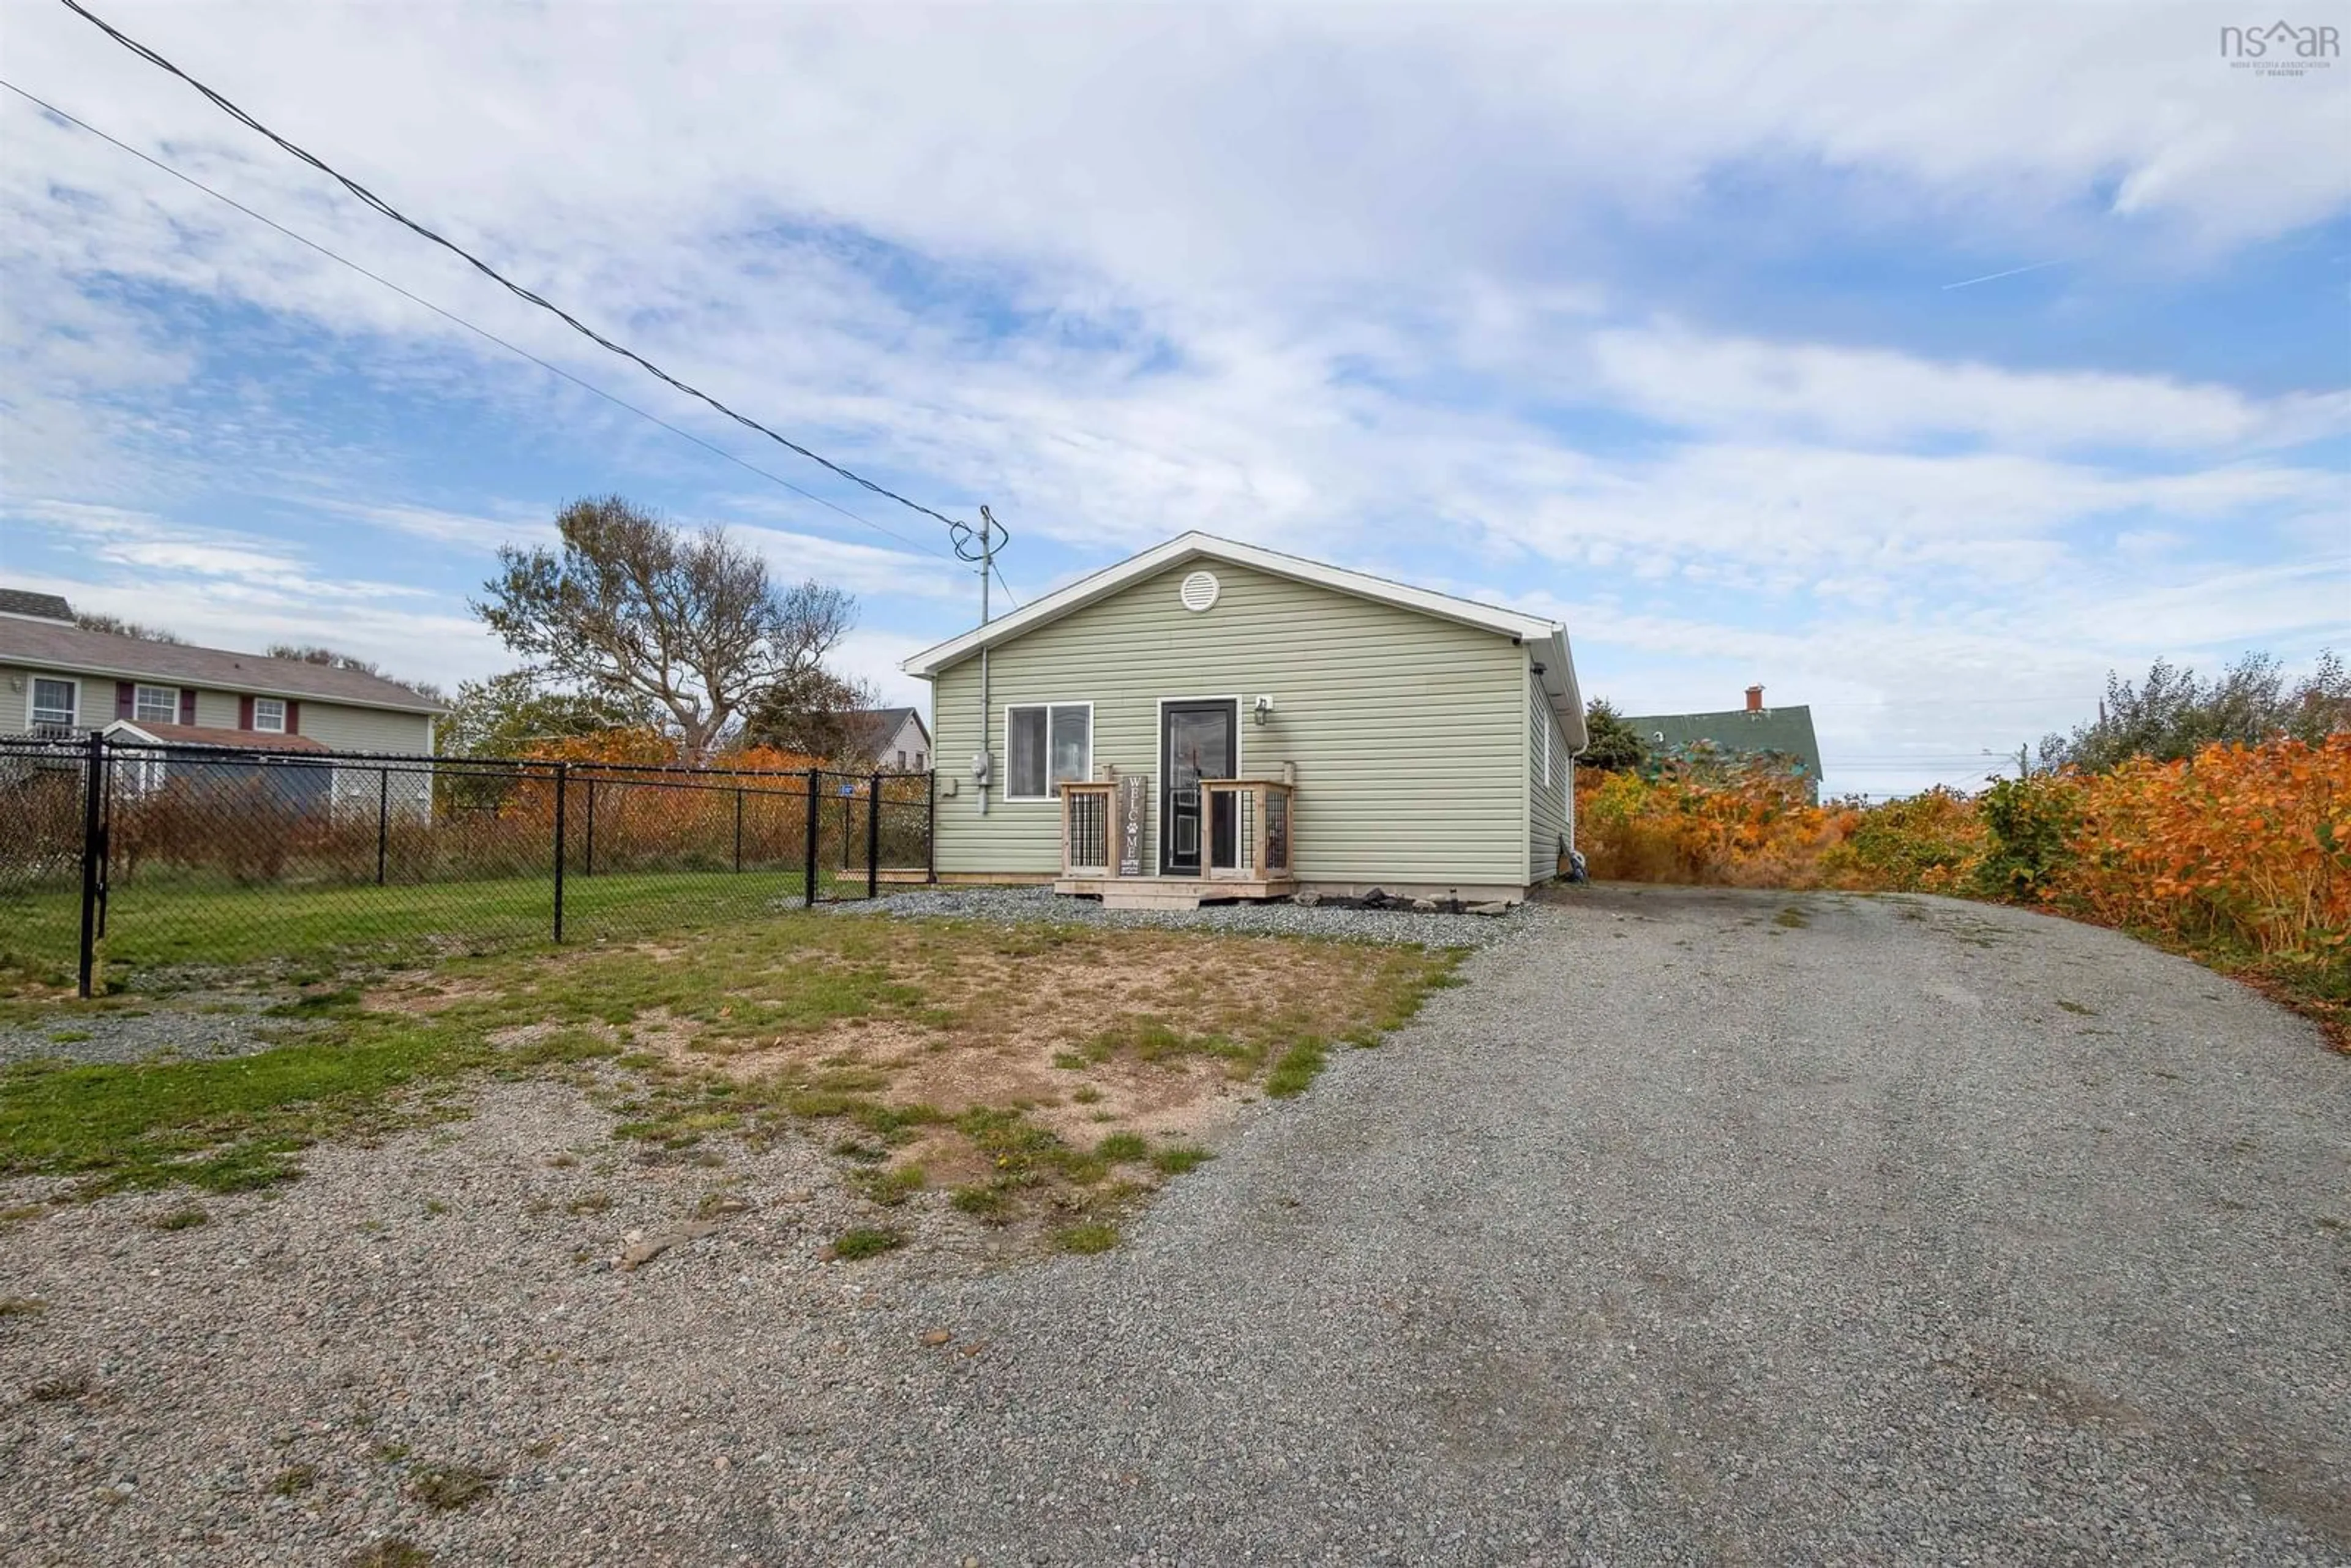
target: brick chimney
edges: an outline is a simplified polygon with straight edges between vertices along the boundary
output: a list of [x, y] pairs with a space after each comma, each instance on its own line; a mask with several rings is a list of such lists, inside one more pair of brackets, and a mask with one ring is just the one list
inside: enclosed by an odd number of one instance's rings
[[1746, 688], [1746, 711], [1750, 713], [1759, 713], [1762, 711], [1764, 687], [1759, 684]]

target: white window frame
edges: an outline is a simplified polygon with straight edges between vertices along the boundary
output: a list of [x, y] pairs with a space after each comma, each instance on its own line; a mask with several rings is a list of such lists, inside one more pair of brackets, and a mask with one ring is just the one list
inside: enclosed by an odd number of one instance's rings
[[[285, 699], [256, 696], [253, 700], [252, 729], [256, 733], [287, 734], [287, 706]], [[265, 705], [275, 705], [277, 711], [275, 725], [265, 721]]]
[[[180, 718], [181, 696], [179, 688], [141, 683], [134, 685], [131, 719], [136, 724], [162, 723], [177, 724]], [[164, 716], [157, 717], [141, 711], [146, 699], [152, 694], [162, 694], [168, 712]]]
[[[1050, 803], [1058, 800], [1057, 785], [1061, 782], [1091, 780], [1093, 768], [1094, 704], [1091, 699], [1068, 701], [1029, 702], [1005, 705], [1002, 710], [1004, 800], [1008, 803]], [[1013, 768], [1010, 748], [1012, 713], [1040, 708], [1046, 713], [1046, 793], [1040, 795], [1017, 795], [1012, 792]], [[1051, 728], [1053, 709], [1082, 708], [1086, 715], [1086, 753], [1081, 773], [1074, 780], [1056, 780], [1052, 776]]]
[[[45, 728], [60, 728], [69, 733], [80, 727], [82, 716], [81, 693], [82, 683], [76, 677], [35, 674], [27, 686], [26, 727], [28, 731], [38, 733]], [[39, 717], [39, 689], [43, 683], [68, 687], [72, 695], [69, 716], [62, 722]]]

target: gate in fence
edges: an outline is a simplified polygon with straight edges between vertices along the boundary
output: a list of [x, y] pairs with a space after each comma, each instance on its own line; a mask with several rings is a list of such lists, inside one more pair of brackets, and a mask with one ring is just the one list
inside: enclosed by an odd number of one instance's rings
[[100, 947], [141, 967], [226, 965], [371, 950], [392, 955], [472, 950], [507, 940], [588, 940], [879, 894], [884, 882], [932, 881], [935, 792], [929, 773], [777, 772], [341, 752], [306, 743], [242, 748], [135, 743], [92, 735], [0, 738], [0, 967], [73, 974], [84, 997], [99, 988]]

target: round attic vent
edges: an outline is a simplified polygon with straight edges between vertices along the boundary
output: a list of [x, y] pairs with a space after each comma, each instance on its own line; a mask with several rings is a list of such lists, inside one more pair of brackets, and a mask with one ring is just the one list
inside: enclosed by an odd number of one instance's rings
[[1219, 581], [1213, 573], [1206, 570], [1196, 570], [1186, 577], [1181, 585], [1179, 595], [1181, 602], [1186, 609], [1194, 612], [1204, 612], [1213, 607], [1217, 601], [1219, 593]]

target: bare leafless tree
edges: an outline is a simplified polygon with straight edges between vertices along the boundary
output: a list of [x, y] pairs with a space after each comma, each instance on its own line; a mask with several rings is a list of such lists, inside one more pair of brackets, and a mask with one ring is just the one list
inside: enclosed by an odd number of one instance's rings
[[185, 640], [168, 630], [125, 620], [103, 612], [79, 612], [74, 614], [75, 624], [81, 629], [125, 636], [142, 641], [171, 644], [183, 644]]
[[778, 590], [760, 556], [729, 539], [721, 528], [682, 531], [655, 512], [610, 496], [571, 503], [558, 517], [560, 549], [500, 549], [500, 571], [472, 607], [510, 649], [528, 659], [535, 678], [615, 697], [647, 699], [675, 727], [681, 755], [690, 762], [704, 759], [758, 693], [815, 672], [855, 621], [853, 598], [813, 580]]

